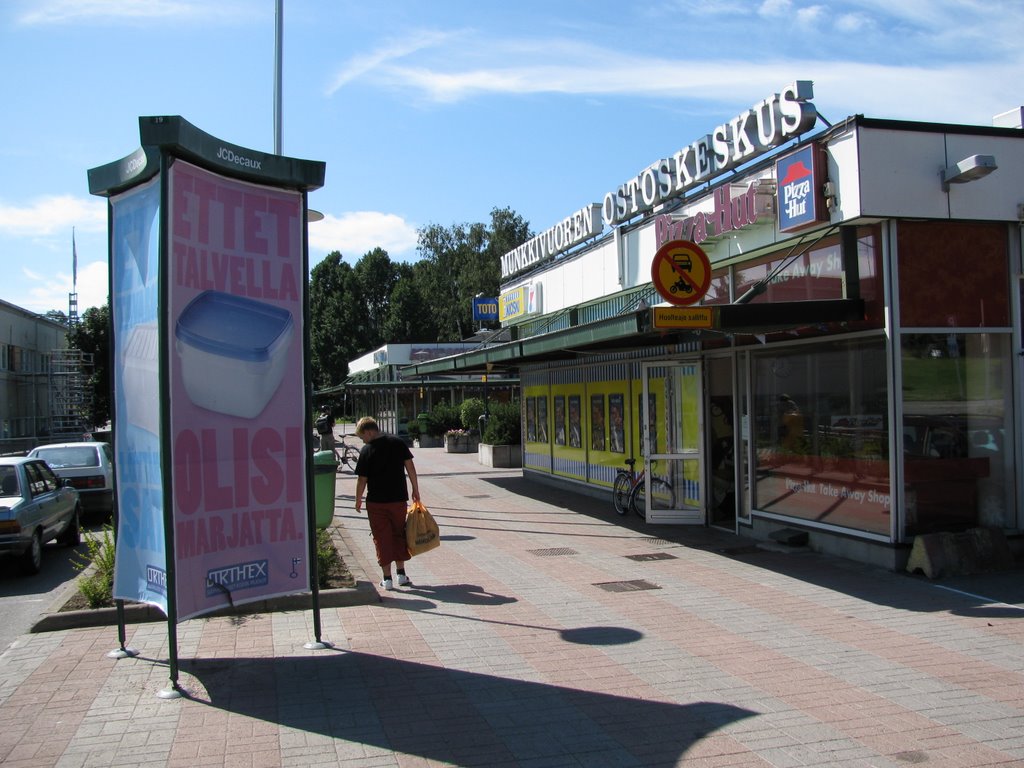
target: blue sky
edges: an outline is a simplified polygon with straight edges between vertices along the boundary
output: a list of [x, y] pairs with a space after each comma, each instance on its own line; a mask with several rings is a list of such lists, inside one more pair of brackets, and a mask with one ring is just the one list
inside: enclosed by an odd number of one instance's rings
[[[309, 227], [311, 266], [336, 249], [352, 264], [368, 250], [381, 245], [396, 260], [414, 260], [417, 227], [488, 221], [493, 207], [511, 207], [538, 232], [594, 201], [661, 157], [667, 156], [795, 80], [813, 80], [817, 111], [833, 123], [850, 115], [989, 125], [994, 115], [1024, 105], [1024, 2], [960, 0], [650, 0], [646, 2], [591, 0], [386, 0], [284, 0], [282, 147], [285, 155], [327, 162], [326, 184], [309, 198], [326, 217]], [[87, 193], [87, 169], [124, 157], [139, 146], [139, 115], [181, 115], [202, 130], [240, 146], [271, 152], [274, 146], [275, 1], [263, 0], [7, 0], [0, 4], [0, 217], [1, 299], [37, 312], [66, 308], [72, 284], [72, 230], [77, 247], [79, 310], [104, 303], [106, 295], [106, 202]]]

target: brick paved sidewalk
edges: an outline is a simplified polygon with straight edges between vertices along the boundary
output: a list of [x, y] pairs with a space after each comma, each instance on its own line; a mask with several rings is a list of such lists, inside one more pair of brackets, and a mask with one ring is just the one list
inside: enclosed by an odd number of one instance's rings
[[[949, 585], [798, 552], [771, 551], [708, 529], [655, 528], [614, 515], [609, 503], [530, 484], [516, 471], [482, 468], [472, 455], [415, 450], [424, 500], [442, 526], [443, 546], [408, 564], [415, 586], [383, 594], [381, 602], [322, 610], [323, 635], [335, 648], [307, 651], [314, 629], [310, 610], [194, 620], [178, 626], [181, 683], [189, 697], [167, 701], [156, 695], [168, 686], [166, 625], [129, 625], [128, 645], [140, 651], [137, 658], [114, 660], [105, 655], [118, 644], [112, 628], [77, 629], [26, 636], [0, 657], [0, 763], [7, 766], [606, 766], [1024, 766], [1024, 611], [1018, 603], [1020, 580], [1000, 583], [1006, 604], [983, 599], [990, 581]], [[345, 471], [337, 476], [337, 512], [348, 531], [347, 564], [366, 581], [378, 581], [366, 520], [353, 510], [354, 477]]]

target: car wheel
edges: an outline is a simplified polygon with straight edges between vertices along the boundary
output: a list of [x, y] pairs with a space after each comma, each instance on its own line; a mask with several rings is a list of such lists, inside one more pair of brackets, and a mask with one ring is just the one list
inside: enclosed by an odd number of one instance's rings
[[42, 536], [40, 531], [36, 530], [33, 534], [30, 545], [21, 558], [21, 570], [24, 575], [34, 575], [39, 573], [42, 565], [43, 547]]
[[57, 539], [57, 543], [61, 546], [72, 547], [79, 545], [81, 542], [81, 525], [80, 527], [81, 512], [80, 505], [76, 503], [73, 513], [72, 518], [65, 529]]

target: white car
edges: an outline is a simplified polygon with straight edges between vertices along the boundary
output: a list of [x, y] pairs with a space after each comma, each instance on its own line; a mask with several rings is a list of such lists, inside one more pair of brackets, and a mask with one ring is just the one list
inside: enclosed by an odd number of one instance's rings
[[0, 554], [12, 555], [19, 558], [22, 571], [27, 575], [36, 574], [41, 570], [44, 544], [55, 539], [63, 546], [76, 546], [81, 542], [79, 494], [64, 481], [60, 480], [43, 460], [21, 457], [0, 457]]
[[98, 513], [106, 516], [112, 514], [114, 506], [114, 481], [113, 452], [110, 444], [103, 442], [75, 442], [40, 446], [30, 451], [27, 456], [44, 460], [60, 478], [69, 480], [79, 494], [83, 510], [87, 513]]

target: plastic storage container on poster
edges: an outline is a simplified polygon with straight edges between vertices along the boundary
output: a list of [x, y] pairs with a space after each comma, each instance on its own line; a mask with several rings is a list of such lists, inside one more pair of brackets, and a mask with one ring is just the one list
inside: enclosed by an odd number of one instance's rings
[[158, 402], [153, 396], [159, 384], [157, 361], [159, 344], [157, 323], [147, 323], [134, 326], [130, 331], [124, 354], [124, 395], [128, 422], [153, 434], [157, 434], [160, 414]]
[[293, 316], [285, 309], [251, 299], [217, 291], [207, 291], [195, 297], [182, 312], [176, 324], [176, 348], [180, 359], [182, 379], [190, 400], [196, 405], [212, 411], [245, 418], [254, 418], [262, 412], [278, 388], [284, 375], [286, 358], [294, 332]]

